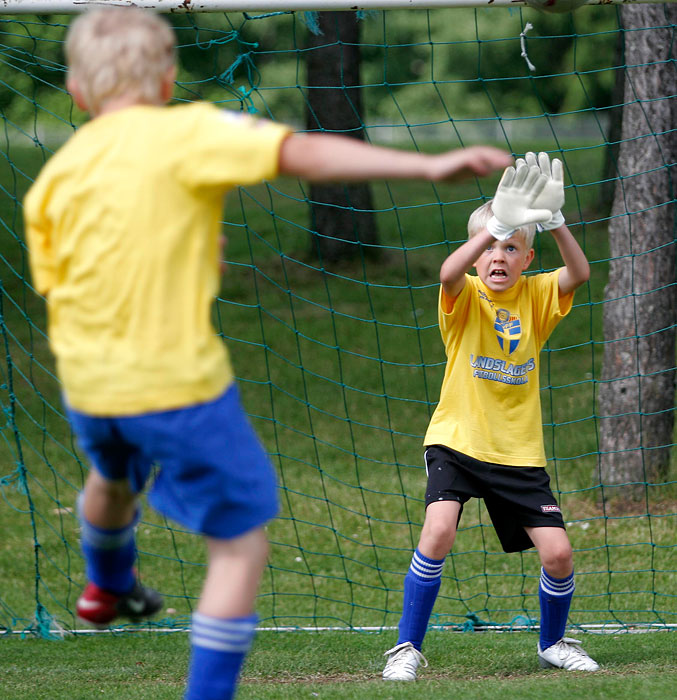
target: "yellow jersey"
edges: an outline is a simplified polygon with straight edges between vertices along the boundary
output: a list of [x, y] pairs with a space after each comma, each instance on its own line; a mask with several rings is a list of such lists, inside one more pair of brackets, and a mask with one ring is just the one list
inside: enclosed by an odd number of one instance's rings
[[539, 352], [557, 324], [571, 310], [574, 292], [559, 296], [558, 271], [521, 277], [511, 289], [499, 293], [488, 289], [478, 277], [466, 274], [466, 283], [457, 298], [451, 300], [440, 287], [438, 310], [439, 324], [447, 359], [440, 400], [431, 420], [424, 441], [426, 445], [440, 444], [485, 462], [517, 466], [546, 466], [546, 458], [543, 438], [539, 380]]
[[222, 110], [204, 102], [173, 107], [135, 106], [99, 116], [82, 127], [47, 163], [25, 197], [25, 226], [33, 280], [38, 292], [47, 295], [49, 337], [68, 406], [91, 415], [130, 415], [181, 407], [214, 399], [234, 380], [226, 348], [211, 324], [211, 307], [219, 286], [219, 237], [225, 192], [235, 186], [255, 183], [278, 175], [280, 145], [290, 130], [285, 126]]

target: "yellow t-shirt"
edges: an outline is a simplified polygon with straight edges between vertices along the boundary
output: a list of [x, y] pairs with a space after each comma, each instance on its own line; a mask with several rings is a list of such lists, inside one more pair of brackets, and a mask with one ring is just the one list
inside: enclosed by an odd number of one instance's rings
[[49, 337], [68, 404], [74, 409], [93, 415], [130, 415], [185, 406], [214, 399], [234, 380], [225, 346], [211, 324], [211, 306], [219, 286], [219, 236], [224, 194], [235, 185], [248, 185], [277, 175], [280, 145], [289, 132], [288, 127], [217, 109], [206, 102], [172, 107], [134, 106], [101, 116], [83, 126], [46, 164], [25, 198], [26, 233], [34, 284], [39, 292], [48, 295]]
[[557, 272], [521, 277], [512, 288], [503, 292], [491, 292], [477, 276], [466, 275], [466, 284], [456, 299], [449, 299], [440, 287], [438, 312], [439, 324], [447, 359], [440, 400], [429, 425], [424, 441], [425, 445], [443, 445], [482, 461], [512, 466], [546, 466], [543, 436], [539, 384], [539, 353], [554, 328], [572, 308], [573, 292], [560, 297]]

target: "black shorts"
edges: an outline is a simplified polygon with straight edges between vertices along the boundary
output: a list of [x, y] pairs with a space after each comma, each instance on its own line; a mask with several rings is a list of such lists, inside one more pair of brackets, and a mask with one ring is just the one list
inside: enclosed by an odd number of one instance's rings
[[522, 551], [534, 546], [523, 527], [556, 527], [565, 528], [560, 509], [549, 485], [551, 479], [543, 467], [516, 467], [483, 462], [443, 446], [434, 445], [427, 447], [425, 454], [426, 471], [428, 478], [425, 499], [426, 507], [436, 501], [458, 501], [462, 506], [471, 498], [483, 498], [504, 552]]

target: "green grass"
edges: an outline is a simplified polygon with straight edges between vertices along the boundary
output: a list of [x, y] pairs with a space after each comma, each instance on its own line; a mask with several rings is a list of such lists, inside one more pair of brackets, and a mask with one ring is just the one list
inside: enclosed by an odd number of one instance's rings
[[[545, 696], [578, 699], [652, 700], [674, 698], [677, 668], [674, 652], [674, 633], [603, 635], [584, 635], [585, 649], [602, 664], [599, 672], [592, 674], [539, 669], [535, 654], [536, 634], [455, 633], [430, 631], [424, 651], [430, 666], [421, 670], [416, 684], [382, 682], [383, 653], [394, 641], [394, 633], [382, 634], [275, 632], [259, 632], [243, 672], [238, 700], [298, 700], [302, 698], [392, 700], [426, 697], [439, 700], [455, 697], [482, 700], [499, 696], [535, 700]], [[187, 671], [188, 641], [186, 633], [164, 634], [140, 633], [133, 635], [67, 638], [59, 643], [32, 639], [0, 638], [3, 661], [0, 676], [4, 700], [118, 700], [176, 700], [181, 699]]]

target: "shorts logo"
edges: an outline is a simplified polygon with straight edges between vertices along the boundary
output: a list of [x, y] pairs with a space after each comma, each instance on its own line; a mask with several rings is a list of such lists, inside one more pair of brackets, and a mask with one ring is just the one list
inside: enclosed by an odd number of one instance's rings
[[545, 513], [559, 513], [561, 512], [559, 506], [557, 505], [547, 504], [549, 505], [541, 505], [540, 507], [542, 512]]
[[497, 309], [494, 324], [494, 328], [497, 334], [496, 336], [501, 349], [508, 354], [512, 354], [518, 347], [521, 336], [521, 325], [519, 317], [510, 314], [509, 310], [503, 309]]

